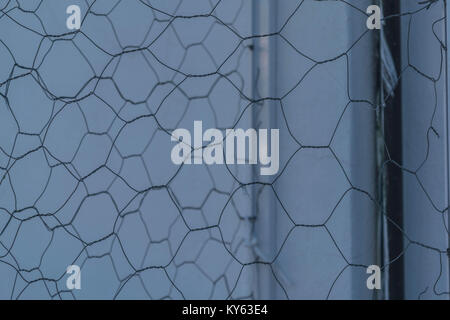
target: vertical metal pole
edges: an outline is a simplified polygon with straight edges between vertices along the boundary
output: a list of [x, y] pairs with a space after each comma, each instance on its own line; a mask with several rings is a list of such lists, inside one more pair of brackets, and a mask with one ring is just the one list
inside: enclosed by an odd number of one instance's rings
[[[386, 177], [387, 181], [386, 188], [385, 211], [390, 220], [397, 224], [389, 223], [387, 226], [388, 250], [388, 257], [389, 261], [395, 261], [389, 265], [389, 297], [392, 299], [404, 299], [404, 280], [403, 235], [398, 231], [398, 227], [403, 228], [403, 172], [393, 163], [386, 167]], [[393, 94], [387, 101], [384, 111], [384, 121], [385, 139], [389, 154], [389, 159], [401, 165], [403, 156], [402, 151], [403, 147], [402, 128], [402, 86], [397, 86], [394, 90]], [[386, 31], [385, 35], [391, 51], [394, 62], [396, 66], [401, 66], [401, 34], [400, 19], [395, 18], [393, 19], [385, 20], [385, 25]], [[394, 1], [385, 3], [384, 10], [384, 15], [387, 16], [399, 13], [401, 6], [400, 2]]]
[[[269, 0], [254, 0], [253, 5], [253, 34], [259, 36], [254, 38], [253, 43], [254, 48], [253, 67], [254, 98], [257, 102], [253, 107], [253, 119], [255, 128], [275, 128], [277, 123], [276, 103], [272, 100], [265, 100], [265, 98], [273, 97], [277, 97], [276, 78], [276, 40], [274, 36], [263, 36], [274, 32], [276, 27], [277, 7], [277, 1]], [[276, 248], [276, 239], [275, 235], [277, 227], [275, 203], [272, 198], [264, 197], [261, 193], [263, 186], [259, 185], [255, 185], [253, 195], [256, 220], [256, 235], [257, 247], [260, 255], [259, 260], [263, 261], [272, 256]], [[258, 298], [263, 299], [276, 299], [275, 286], [272, 273], [271, 266], [265, 264], [261, 264], [257, 266], [258, 274], [258, 286], [257, 290]], [[259, 168], [255, 167], [254, 177], [254, 181], [263, 181], [264, 177], [259, 175]]]

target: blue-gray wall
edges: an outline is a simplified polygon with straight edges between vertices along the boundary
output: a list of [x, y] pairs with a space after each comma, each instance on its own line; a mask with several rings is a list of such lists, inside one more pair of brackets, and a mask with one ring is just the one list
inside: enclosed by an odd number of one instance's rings
[[[251, 298], [304, 299], [367, 299], [388, 297], [384, 282], [381, 292], [366, 289], [366, 266], [380, 264], [385, 275], [389, 263], [380, 258], [382, 211], [378, 192], [376, 119], [381, 107], [379, 101], [377, 30], [366, 29], [366, 9], [373, 1], [219, 0], [0, 0], [0, 299], [115, 299], [227, 299]], [[436, 298], [436, 294], [448, 292], [448, 262], [444, 253], [448, 244], [448, 182], [445, 85], [444, 75], [434, 82], [411, 67], [402, 74], [405, 106], [415, 112], [404, 113], [404, 167], [418, 172], [414, 175], [404, 171], [405, 238], [416, 241], [405, 250], [406, 297]], [[171, 160], [171, 131], [179, 127], [192, 131], [196, 120], [203, 121], [203, 128], [276, 128], [280, 130], [280, 169], [277, 175], [262, 177], [258, 165], [174, 165]], [[440, 74], [443, 30], [443, 2], [418, 12], [405, 1], [402, 8], [402, 33], [412, 18], [411, 59], [417, 68], [434, 79]], [[66, 7], [79, 4], [83, 18], [80, 32], [66, 29]], [[81, 290], [68, 290], [66, 268], [70, 265], [81, 266]], [[438, 140], [430, 129], [430, 123], [442, 138]]]

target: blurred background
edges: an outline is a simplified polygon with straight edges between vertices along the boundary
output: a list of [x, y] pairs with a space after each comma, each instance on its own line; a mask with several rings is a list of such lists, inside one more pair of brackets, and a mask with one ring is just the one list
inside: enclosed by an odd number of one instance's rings
[[[449, 178], [447, 8], [445, 0], [418, 1], [332, 0], [0, 0], [0, 299], [448, 299], [450, 295], [448, 210], [449, 202]], [[280, 169], [275, 176], [260, 176], [258, 165], [173, 165], [171, 132], [179, 127], [193, 130], [193, 122], [202, 120], [204, 128], [271, 128], [280, 129]], [[80, 30], [68, 30], [66, 9], [73, 4], [80, 7], [81, 21]], [[381, 289], [372, 290], [367, 288], [367, 268], [373, 264], [381, 268]], [[367, 29], [368, 5], [381, 7], [381, 29]], [[68, 266], [80, 266], [80, 289], [67, 288]]]

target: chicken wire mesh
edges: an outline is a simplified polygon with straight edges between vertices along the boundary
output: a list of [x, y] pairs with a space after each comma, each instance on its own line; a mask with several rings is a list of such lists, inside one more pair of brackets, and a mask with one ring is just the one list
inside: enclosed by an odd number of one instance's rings
[[[4, 299], [48, 298], [57, 299], [195, 299], [249, 299], [261, 297], [258, 274], [265, 270], [279, 298], [340, 298], [352, 272], [365, 276], [366, 267], [377, 262], [374, 257], [378, 244], [372, 223], [383, 216], [386, 224], [396, 225], [384, 210], [383, 202], [373, 185], [373, 175], [358, 179], [352, 173], [359, 161], [370, 163], [369, 170], [375, 169], [374, 153], [351, 160], [346, 152], [354, 141], [348, 129], [354, 119], [378, 119], [385, 106], [372, 91], [350, 86], [356, 67], [351, 66], [353, 53], [369, 49], [375, 32], [366, 28], [366, 7], [359, 1], [286, 1], [272, 30], [259, 34], [253, 23], [254, 2], [243, 0], [198, 0], [194, 1], [120, 0], [100, 1], [0, 0], [0, 297]], [[407, 44], [414, 45], [415, 33], [432, 32], [429, 44], [440, 66], [414, 64], [421, 51], [417, 48], [402, 59], [403, 66], [396, 66], [399, 76], [393, 87], [404, 86], [417, 77], [430, 92], [413, 92], [409, 98], [412, 106], [425, 112], [419, 123], [404, 128], [414, 155], [423, 155], [421, 163], [392, 158], [385, 147], [386, 160], [378, 170], [381, 177], [386, 167], [393, 166], [422, 193], [425, 209], [405, 206], [405, 212], [422, 216], [424, 223], [435, 224], [441, 236], [448, 236], [447, 200], [442, 188], [434, 195], [426, 183], [444, 183], [445, 118], [446, 52], [444, 1], [413, 1], [411, 8], [383, 19], [399, 19], [408, 29]], [[268, 179], [256, 175], [253, 166], [225, 165], [175, 165], [170, 161], [171, 133], [177, 128], [191, 129], [194, 121], [202, 120], [204, 128], [249, 128], [262, 126], [261, 113], [270, 112], [280, 129], [280, 171]], [[433, 240], [407, 225], [396, 228], [405, 244], [397, 258], [380, 263], [384, 272], [401, 257], [417, 265], [410, 251], [423, 250], [430, 259], [430, 276], [411, 290], [419, 296], [447, 295], [445, 283], [447, 244]], [[255, 60], [261, 44], [272, 39], [280, 49], [275, 96], [268, 96], [259, 90], [265, 60]], [[66, 7], [72, 4], [79, 5], [83, 14], [80, 31], [66, 29]], [[66, 285], [68, 265], [79, 265], [82, 277], [82, 290], [69, 290]], [[371, 233], [370, 245], [355, 251], [351, 239], [361, 233]], [[259, 226], [263, 213], [275, 216], [276, 226]], [[359, 219], [348, 217], [353, 201], [361, 202]], [[414, 29], [415, 20], [425, 20], [427, 30]], [[357, 28], [343, 38], [351, 18]], [[262, 248], [266, 237], [271, 240], [272, 250]], [[259, 234], [262, 228], [273, 230], [272, 234]], [[378, 77], [373, 69], [363, 77]], [[388, 101], [393, 93], [388, 89], [383, 96]], [[424, 183], [421, 175], [435, 175]], [[310, 20], [316, 21], [315, 32], [311, 30]], [[365, 288], [365, 280], [354, 286]]]

